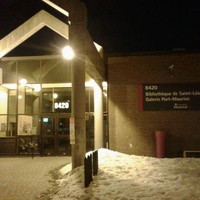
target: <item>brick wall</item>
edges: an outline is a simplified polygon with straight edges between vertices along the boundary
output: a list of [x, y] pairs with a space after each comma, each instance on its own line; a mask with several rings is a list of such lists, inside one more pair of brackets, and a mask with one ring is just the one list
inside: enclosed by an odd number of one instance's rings
[[[156, 145], [155, 144], [155, 130], [163, 130], [167, 132], [166, 145], [166, 157], [176, 157], [182, 155], [182, 150], [200, 150], [200, 111], [146, 111], [140, 112], [138, 109], [138, 85], [145, 83], [195, 83], [200, 82], [200, 53], [193, 53], [187, 54], [183, 53], [171, 54], [152, 54], [115, 57], [108, 57], [108, 102], [109, 114], [109, 145], [110, 149], [125, 153], [131, 154], [151, 156], [155, 156]], [[174, 64], [173, 77], [170, 76], [168, 67]]]

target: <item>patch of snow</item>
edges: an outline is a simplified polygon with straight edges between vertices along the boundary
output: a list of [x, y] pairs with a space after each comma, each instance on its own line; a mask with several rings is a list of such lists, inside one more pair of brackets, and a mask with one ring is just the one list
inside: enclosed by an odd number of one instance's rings
[[61, 171], [62, 177], [57, 182], [57, 191], [52, 197], [53, 200], [67, 199], [68, 200], [159, 200], [189, 200], [200, 200], [200, 192], [199, 188], [200, 184], [200, 159], [196, 158], [158, 158], [141, 156], [129, 155], [106, 149], [98, 149], [99, 163], [99, 170], [98, 175], [93, 177], [93, 179], [88, 188], [84, 188], [84, 169], [82, 165], [69, 172], [69, 166], [64, 167]]

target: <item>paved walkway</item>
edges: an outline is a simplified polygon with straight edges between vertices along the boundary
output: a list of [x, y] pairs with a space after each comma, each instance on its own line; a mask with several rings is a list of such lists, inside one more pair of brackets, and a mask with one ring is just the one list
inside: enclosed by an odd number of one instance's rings
[[6, 157], [0, 157], [0, 200], [34, 200], [42, 198], [48, 191], [52, 186], [53, 180], [53, 175], [55, 177], [60, 168], [67, 164], [71, 163], [71, 157], [34, 157], [33, 159], [30, 157], [10, 157], [12, 158]]

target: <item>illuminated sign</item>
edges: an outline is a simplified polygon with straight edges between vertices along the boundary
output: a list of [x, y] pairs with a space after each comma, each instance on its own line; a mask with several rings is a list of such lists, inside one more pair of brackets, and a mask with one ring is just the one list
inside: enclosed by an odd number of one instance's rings
[[55, 102], [54, 104], [54, 108], [57, 109], [68, 109], [69, 107], [69, 102]]

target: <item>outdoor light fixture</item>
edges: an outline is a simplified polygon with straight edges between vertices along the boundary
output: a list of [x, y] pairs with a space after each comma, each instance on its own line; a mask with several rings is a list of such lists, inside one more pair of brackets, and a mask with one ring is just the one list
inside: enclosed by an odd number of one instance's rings
[[53, 96], [54, 99], [58, 98], [58, 94], [56, 93], [54, 93]]
[[173, 73], [174, 65], [172, 65], [168, 67], [170, 73], [170, 77], [173, 77]]
[[105, 87], [107, 87], [107, 82], [103, 81], [105, 82], [102, 82], [102, 86]]
[[62, 54], [65, 59], [69, 60], [73, 59], [75, 55], [73, 49], [69, 46], [65, 46], [62, 50]]
[[33, 88], [35, 92], [37, 92], [41, 91], [41, 87], [40, 84], [33, 84], [32, 87]]
[[18, 99], [22, 99], [23, 98], [22, 95], [18, 95]]
[[25, 86], [27, 84], [27, 80], [25, 79], [20, 79], [19, 83], [23, 86]]

